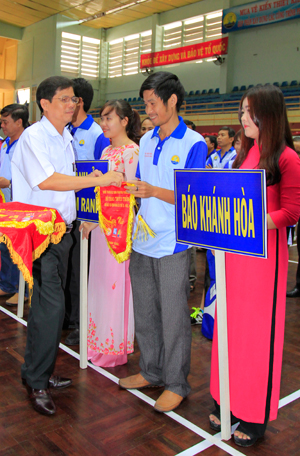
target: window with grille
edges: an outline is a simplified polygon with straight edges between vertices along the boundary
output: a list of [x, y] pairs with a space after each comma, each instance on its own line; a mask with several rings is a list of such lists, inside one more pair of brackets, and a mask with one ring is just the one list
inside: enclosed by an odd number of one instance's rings
[[220, 38], [222, 35], [222, 11], [218, 11], [205, 15], [194, 17], [181, 22], [181, 21], [165, 25], [163, 28], [163, 50], [184, 46], [192, 45], [203, 41], [207, 41]]
[[80, 52], [80, 36], [64, 32], [62, 32], [61, 47], [61, 72], [69, 72], [74, 74], [78, 76], [79, 74]]
[[151, 43], [152, 31], [147, 31], [140, 34], [132, 35], [109, 42], [108, 73], [109, 78], [135, 74], [139, 73], [140, 55], [143, 53], [151, 52]]
[[70, 73], [77, 76], [81, 75], [87, 77], [88, 79], [97, 78], [99, 75], [99, 64], [100, 44], [100, 40], [83, 36], [62, 32], [61, 43], [61, 71], [65, 73]]
[[100, 44], [100, 40], [87, 37], [82, 37], [81, 61], [81, 75], [90, 78], [97, 78], [99, 74], [99, 64]]
[[169, 49], [179, 47], [183, 46], [182, 45], [182, 22], [174, 22], [176, 23], [169, 24], [165, 26], [164, 25], [163, 38], [163, 49]]
[[193, 44], [202, 42], [204, 39], [204, 16], [198, 16], [200, 17], [193, 18], [184, 22], [183, 37], [183, 44], [184, 46], [193, 45]]
[[220, 38], [222, 35], [222, 11], [221, 11], [210, 14], [209, 13], [206, 17], [206, 37], [205, 39], [206, 41]]
[[109, 47], [108, 69], [108, 77], [117, 77], [122, 76], [123, 58], [123, 38], [109, 42]]
[[140, 38], [139, 33], [125, 38], [124, 41], [124, 60], [123, 75], [127, 75], [134, 74], [138, 73], [139, 62], [138, 58], [139, 56], [139, 52]]

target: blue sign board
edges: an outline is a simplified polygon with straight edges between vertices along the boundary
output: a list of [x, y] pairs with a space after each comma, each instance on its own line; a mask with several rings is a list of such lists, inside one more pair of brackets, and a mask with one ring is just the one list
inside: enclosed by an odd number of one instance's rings
[[[96, 207], [96, 200], [95, 196], [94, 187], [83, 189], [77, 192], [76, 195], [77, 220], [84, 221], [93, 222], [98, 223], [98, 213]], [[104, 175], [108, 170], [108, 160], [84, 160], [82, 161], [76, 161], [76, 175], [81, 176], [85, 176], [89, 174], [96, 169], [101, 171]]]
[[225, 34], [229, 32], [236, 31], [279, 22], [300, 17], [300, 4], [299, 0], [286, 0], [268, 1], [262, 0], [264, 1], [257, 1], [223, 10], [222, 25], [222, 33]]
[[264, 170], [238, 170], [205, 169], [201, 170], [175, 170], [176, 233], [176, 242], [235, 253], [265, 258], [267, 257], [266, 187]]

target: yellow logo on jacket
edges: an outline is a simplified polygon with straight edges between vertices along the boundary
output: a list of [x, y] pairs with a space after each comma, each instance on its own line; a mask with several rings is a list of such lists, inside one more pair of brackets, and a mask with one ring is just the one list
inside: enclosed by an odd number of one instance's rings
[[82, 146], [86, 143], [85, 142], [83, 139], [79, 141], [79, 145]]
[[175, 155], [173, 157], [172, 155], [171, 162], [173, 164], [177, 164], [181, 161], [180, 160], [179, 156]]

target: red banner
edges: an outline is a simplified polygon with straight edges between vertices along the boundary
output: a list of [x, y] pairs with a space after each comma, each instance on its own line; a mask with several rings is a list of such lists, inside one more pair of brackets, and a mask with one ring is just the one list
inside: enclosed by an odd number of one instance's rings
[[59, 213], [54, 209], [36, 206], [15, 202], [0, 204], [0, 242], [4, 242], [9, 250], [12, 261], [16, 264], [23, 275], [24, 279], [28, 284], [31, 292], [33, 286], [32, 269], [32, 264], [35, 259], [39, 258], [46, 249], [50, 242], [55, 244], [59, 243], [66, 230], [66, 226]]
[[164, 51], [150, 53], [141, 55], [140, 65], [140, 69], [173, 64], [196, 60], [200, 60], [218, 55], [222, 55], [227, 54], [228, 42], [228, 37], [210, 41]]
[[134, 209], [135, 199], [133, 195], [128, 194], [124, 188], [128, 184], [124, 182], [121, 188], [113, 186], [105, 187], [96, 187], [95, 191], [97, 208], [99, 212], [99, 224], [105, 234], [108, 246], [112, 254], [119, 263], [127, 260], [130, 256], [132, 243], [132, 233], [134, 214]]

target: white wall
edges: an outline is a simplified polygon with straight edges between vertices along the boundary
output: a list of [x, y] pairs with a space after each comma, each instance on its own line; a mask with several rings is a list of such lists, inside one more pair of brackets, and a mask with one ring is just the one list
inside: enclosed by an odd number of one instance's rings
[[235, 86], [263, 83], [270, 83], [296, 80], [300, 81], [300, 19], [295, 19], [275, 24], [268, 25], [233, 33], [230, 37], [231, 69], [233, 70], [228, 75], [231, 84], [230, 91]]

